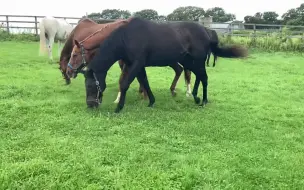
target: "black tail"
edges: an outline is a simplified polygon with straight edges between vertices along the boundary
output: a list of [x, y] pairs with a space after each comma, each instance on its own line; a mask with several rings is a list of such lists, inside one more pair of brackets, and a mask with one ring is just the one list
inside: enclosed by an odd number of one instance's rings
[[234, 58], [247, 57], [248, 54], [247, 49], [240, 46], [221, 47], [220, 48], [217, 41], [211, 41], [210, 44], [211, 51], [214, 55], [215, 56], [223, 57], [228, 58]]

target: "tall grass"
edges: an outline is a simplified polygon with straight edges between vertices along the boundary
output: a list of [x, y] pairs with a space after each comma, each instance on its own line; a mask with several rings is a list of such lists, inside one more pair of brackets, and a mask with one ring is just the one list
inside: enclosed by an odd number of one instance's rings
[[304, 52], [304, 37], [303, 33], [292, 31], [283, 28], [281, 32], [273, 32], [259, 31], [253, 32], [255, 31], [245, 31], [247, 30], [233, 32], [233, 34], [219, 34], [221, 45], [232, 44], [240, 44], [250, 48], [254, 48], [269, 51], [277, 51]]

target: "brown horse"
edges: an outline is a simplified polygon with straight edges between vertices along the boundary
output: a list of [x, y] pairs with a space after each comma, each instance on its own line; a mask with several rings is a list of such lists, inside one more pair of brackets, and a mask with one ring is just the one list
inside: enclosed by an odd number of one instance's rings
[[[67, 69], [66, 75], [69, 75], [75, 78], [77, 74], [82, 68], [86, 66], [86, 63], [91, 61], [95, 55], [99, 48], [100, 43], [101, 43], [116, 29], [128, 23], [131, 18], [129, 19], [116, 21], [112, 23], [102, 24], [97, 25], [99, 26], [93, 26], [89, 28], [82, 29], [79, 33], [79, 37], [74, 37], [74, 44], [78, 42], [82, 44], [84, 48], [83, 50], [78, 47], [80, 46], [74, 45], [68, 65], [69, 69]], [[183, 71], [183, 67], [177, 63], [168, 65], [175, 71], [175, 76], [170, 88], [172, 96], [176, 96], [175, 88], [177, 84], [179, 78]], [[191, 80], [190, 72], [185, 71], [185, 80], [187, 84], [187, 92], [186, 94], [188, 97], [191, 96], [190, 80]], [[120, 67], [123, 71], [121, 74], [119, 84], [121, 83], [121, 78], [128, 73], [128, 69], [125, 65], [122, 60], [119, 60]], [[144, 93], [144, 97], [147, 98], [146, 90], [142, 90], [144, 89], [140, 81], [140, 87], [139, 91]], [[119, 92], [115, 101], [115, 103], [118, 103], [120, 98], [120, 86], [119, 88]], [[81, 64], [81, 67], [77, 68], [78, 69], [73, 69], [72, 65], [78, 65]], [[82, 53], [86, 58], [82, 60]]]

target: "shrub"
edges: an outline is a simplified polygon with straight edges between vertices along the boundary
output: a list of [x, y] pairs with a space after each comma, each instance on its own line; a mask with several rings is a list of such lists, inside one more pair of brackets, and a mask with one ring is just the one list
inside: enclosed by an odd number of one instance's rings
[[6, 31], [0, 29], [0, 41], [39, 41], [39, 36], [34, 35], [36, 34], [22, 32], [22, 33], [15, 34], [13, 33], [9, 33]]

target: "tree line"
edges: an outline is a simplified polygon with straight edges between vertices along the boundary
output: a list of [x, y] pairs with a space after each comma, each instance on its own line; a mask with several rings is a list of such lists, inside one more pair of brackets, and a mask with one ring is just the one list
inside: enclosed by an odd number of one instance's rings
[[216, 7], [209, 9], [205, 11], [203, 8], [194, 6], [186, 6], [184, 7], [180, 7], [176, 9], [168, 15], [159, 15], [157, 11], [152, 9], [146, 9], [132, 13], [128, 10], [114, 9], [106, 9], [99, 13], [89, 13], [88, 17], [95, 20], [104, 19], [121, 19], [119, 18], [125, 19], [131, 17], [131, 16], [144, 18], [144, 19], [160, 21], [198, 21], [200, 17], [205, 16], [205, 17], [209, 16], [213, 16], [213, 22], [223, 22], [232, 21], [236, 18], [234, 14], [228, 13], [222, 8]]
[[[157, 11], [152, 9], [146, 9], [142, 10], [132, 13], [128, 10], [114, 9], [106, 9], [99, 13], [89, 13], [88, 17], [95, 20], [110, 19], [125, 19], [131, 17], [131, 16], [144, 18], [149, 20], [164, 21], [198, 21], [200, 17], [208, 17], [212, 16], [213, 22], [218, 22], [222, 23], [224, 22], [233, 21], [233, 23], [239, 23], [243, 21], [236, 21], [236, 14], [228, 13], [221, 7], [216, 7], [205, 10], [201, 7], [193, 6], [186, 6], [177, 8], [171, 13], [167, 15], [159, 15]], [[300, 25], [304, 26], [304, 2], [300, 6], [289, 10], [285, 13], [279, 19], [279, 15], [274, 11], [262, 12], [264, 13], [258, 12], [253, 15], [244, 16], [244, 23], [257, 24], [262, 24], [295, 25]]]

